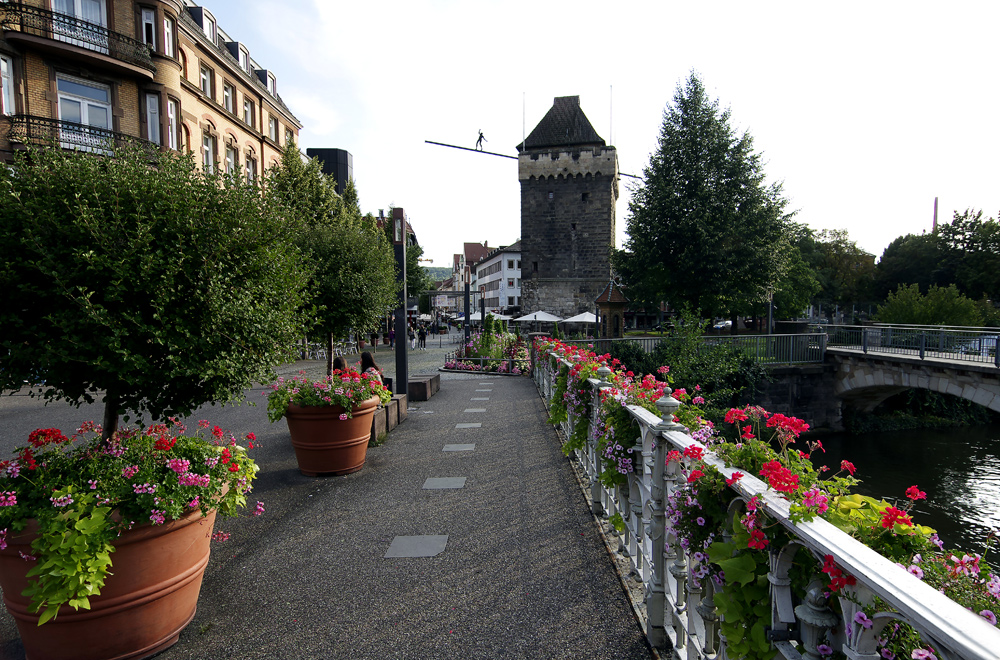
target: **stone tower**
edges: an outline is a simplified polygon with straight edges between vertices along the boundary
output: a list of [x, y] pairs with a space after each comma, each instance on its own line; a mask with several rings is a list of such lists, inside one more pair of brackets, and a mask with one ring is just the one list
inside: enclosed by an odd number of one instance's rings
[[611, 276], [610, 253], [615, 238], [615, 207], [618, 196], [618, 168], [616, 150], [599, 136], [581, 109], [578, 96], [556, 97], [553, 106], [518, 149], [521, 202], [522, 311], [526, 313], [543, 310], [564, 318], [594, 309], [594, 301], [607, 285]]

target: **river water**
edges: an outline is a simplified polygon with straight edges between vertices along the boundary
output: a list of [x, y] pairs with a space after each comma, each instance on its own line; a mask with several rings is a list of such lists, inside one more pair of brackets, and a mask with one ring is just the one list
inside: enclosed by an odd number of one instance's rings
[[[837, 470], [842, 459], [850, 460], [857, 468], [856, 477], [863, 481], [855, 490], [864, 495], [907, 503], [904, 493], [909, 486], [916, 485], [927, 494], [927, 499], [918, 501], [912, 512], [916, 521], [935, 528], [947, 548], [983, 553], [990, 530], [1000, 531], [1000, 424], [975, 427], [958, 427], [940, 430], [925, 429], [857, 435], [837, 434], [821, 438], [826, 451], [813, 453], [814, 463]], [[993, 539], [989, 558], [996, 562], [1000, 557], [1000, 539]]]

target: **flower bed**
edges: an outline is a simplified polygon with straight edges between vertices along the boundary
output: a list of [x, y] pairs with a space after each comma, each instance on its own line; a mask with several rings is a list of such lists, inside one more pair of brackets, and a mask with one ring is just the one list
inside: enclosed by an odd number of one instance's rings
[[[789, 639], [798, 650], [824, 658], [844, 658], [844, 651], [874, 653], [883, 658], [938, 658], [938, 649], [950, 650], [953, 657], [994, 657], [1000, 642], [994, 612], [1000, 599], [1000, 578], [982, 557], [945, 549], [933, 530], [912, 520], [912, 503], [925, 496], [915, 485], [899, 495], [902, 502], [879, 501], [851, 493], [853, 466], [845, 460], [836, 473], [812, 462], [823, 453], [821, 441], [800, 438], [809, 427], [800, 420], [751, 406], [730, 410], [718, 425], [704, 419], [697, 404], [711, 398], [711, 393], [670, 392], [666, 367], [655, 379], [630, 373], [619, 364], [601, 365], [601, 356], [551, 340], [535, 343], [536, 377], [551, 400], [550, 415], [567, 433], [566, 452], [574, 452], [606, 488], [602, 503], [622, 530], [638, 573], [651, 578], [647, 600], [650, 638], [656, 643], [656, 617], [675, 622], [674, 636], [688, 636], [708, 654], [723, 644], [731, 657], [772, 658], [777, 650], [768, 628]], [[697, 608], [682, 608], [678, 615], [657, 614], [657, 581], [677, 590], [667, 600], [678, 606], [695, 594], [706, 594]], [[837, 536], [845, 532], [886, 558], [858, 559], [865, 554]], [[655, 549], [657, 537], [674, 563], [668, 572]], [[962, 607], [937, 602], [939, 593], [946, 595]], [[661, 510], [654, 493], [666, 490]], [[993, 643], [993, 656], [976, 654]], [[948, 617], [957, 615], [964, 620], [956, 628]], [[966, 618], [962, 606], [980, 615]], [[799, 614], [807, 605], [813, 616]], [[787, 584], [783, 592], [770, 585]], [[804, 546], [811, 552], [794, 552]]]
[[472, 333], [470, 340], [455, 352], [454, 356], [445, 361], [444, 368], [460, 371], [521, 374], [525, 371], [528, 356], [526, 343], [522, 338], [512, 333], [488, 328]]

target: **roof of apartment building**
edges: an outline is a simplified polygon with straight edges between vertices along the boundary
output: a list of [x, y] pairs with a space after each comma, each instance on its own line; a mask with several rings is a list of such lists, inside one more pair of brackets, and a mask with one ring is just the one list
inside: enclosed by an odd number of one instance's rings
[[512, 253], [521, 253], [521, 241], [519, 238], [516, 242], [508, 246], [501, 246], [489, 252], [477, 262], [474, 265], [490, 260], [501, 254]]
[[[194, 0], [183, 0], [184, 10], [179, 15], [180, 20], [187, 23], [191, 33], [204, 43], [213, 47], [213, 54], [228, 62], [234, 71], [240, 72], [244, 82], [249, 82], [269, 97], [276, 106], [296, 128], [301, 129], [302, 125], [284, 102], [277, 90], [277, 81], [272, 94], [266, 82], [269, 73], [276, 82], [274, 72], [263, 68], [255, 59], [250, 56], [248, 48], [227, 34], [219, 24], [215, 22], [215, 41], [207, 33], [205, 27], [206, 18], [216, 21], [210, 9], [204, 7]], [[239, 62], [238, 54], [241, 44], [246, 52], [249, 70], [244, 68]], [[208, 9], [208, 16], [204, 15]]]

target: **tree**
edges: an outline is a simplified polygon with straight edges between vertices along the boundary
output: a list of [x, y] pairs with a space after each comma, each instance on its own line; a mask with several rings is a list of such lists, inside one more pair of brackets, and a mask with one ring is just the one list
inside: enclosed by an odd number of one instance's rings
[[927, 294], [922, 294], [917, 283], [907, 286], [901, 285], [896, 292], [889, 294], [884, 305], [879, 306], [875, 316], [876, 321], [884, 323], [967, 326], [982, 326], [983, 319], [978, 302], [962, 295], [954, 284], [947, 287], [930, 286]]
[[290, 239], [299, 228], [275, 199], [240, 177], [199, 173], [192, 158], [165, 151], [152, 166], [148, 152], [119, 151], [105, 157], [67, 152], [54, 147], [15, 153], [13, 168], [0, 168], [0, 325], [0, 388], [18, 390], [25, 381], [44, 382], [43, 397], [78, 404], [104, 400], [104, 437], [115, 431], [119, 414], [135, 411], [159, 418], [187, 414], [202, 403], [231, 400], [256, 383], [271, 378], [273, 366], [291, 357], [290, 349], [304, 321], [301, 312], [308, 268]]
[[926, 292], [931, 285], [946, 285], [952, 283], [943, 271], [944, 256], [941, 241], [936, 234], [910, 235], [895, 238], [886, 248], [876, 266], [875, 299], [883, 298], [903, 285], [917, 284], [920, 290]]
[[846, 305], [872, 299], [871, 285], [875, 274], [875, 264], [874, 255], [867, 253], [851, 241], [846, 230], [822, 230], [815, 235], [814, 264], [821, 287], [817, 298], [820, 303]]
[[732, 318], [762, 304], [777, 287], [789, 253], [781, 247], [788, 219], [780, 184], [766, 185], [760, 155], [754, 151], [750, 133], [736, 134], [729, 124], [730, 113], [708, 99], [702, 81], [694, 73], [676, 90], [672, 105], [666, 108], [656, 150], [629, 205], [628, 234], [624, 250], [614, 255], [614, 262], [633, 295], [646, 302], [666, 300], [676, 307], [689, 306], [710, 315], [724, 314]]
[[332, 373], [332, 340], [334, 335], [343, 335], [352, 328], [361, 333], [374, 329], [389, 308], [393, 308], [396, 298], [395, 263], [391, 245], [371, 215], [362, 216], [357, 191], [352, 179], [347, 182], [342, 196], [337, 194], [335, 180], [323, 173], [318, 159], [304, 160], [294, 143], [289, 143], [283, 152], [280, 164], [269, 171], [267, 187], [303, 224], [295, 239], [296, 243], [313, 267], [310, 284], [312, 316], [311, 328], [323, 334], [327, 343], [328, 373]]

